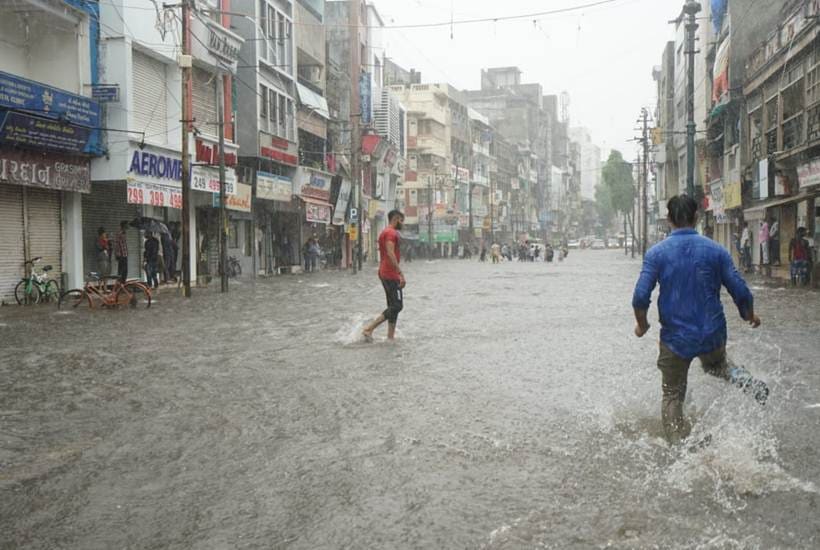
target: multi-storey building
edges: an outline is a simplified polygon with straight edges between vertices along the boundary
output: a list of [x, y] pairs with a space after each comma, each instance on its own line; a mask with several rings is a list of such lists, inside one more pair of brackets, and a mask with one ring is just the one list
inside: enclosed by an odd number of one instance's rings
[[577, 170], [580, 176], [580, 192], [583, 199], [593, 200], [595, 196], [595, 190], [601, 181], [601, 149], [592, 140], [589, 130], [583, 127], [572, 127], [569, 132], [571, 141], [578, 144], [580, 155], [580, 162]]

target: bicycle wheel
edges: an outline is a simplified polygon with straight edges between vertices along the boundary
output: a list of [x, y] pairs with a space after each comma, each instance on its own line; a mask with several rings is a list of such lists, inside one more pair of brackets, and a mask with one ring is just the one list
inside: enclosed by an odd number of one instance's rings
[[141, 283], [135, 282], [129, 282], [118, 289], [116, 304], [121, 305], [127, 305], [133, 308], [144, 306], [146, 309], [151, 307], [151, 293], [149, 288]]
[[41, 301], [47, 303], [58, 303], [60, 296], [60, 292], [58, 284], [54, 280], [50, 280], [45, 283], [44, 290], [41, 295]]
[[233, 266], [234, 279], [235, 278], [240, 277], [242, 273], [242, 270], [241, 265], [239, 262], [235, 262]]
[[93, 307], [91, 298], [85, 290], [81, 289], [73, 289], [67, 291], [60, 296], [58, 303], [58, 309], [64, 309], [68, 310], [75, 309], [87, 309]]
[[14, 292], [16, 301], [20, 305], [31, 305], [39, 303], [41, 296], [40, 290], [38, 286], [27, 279], [22, 279], [17, 284]]

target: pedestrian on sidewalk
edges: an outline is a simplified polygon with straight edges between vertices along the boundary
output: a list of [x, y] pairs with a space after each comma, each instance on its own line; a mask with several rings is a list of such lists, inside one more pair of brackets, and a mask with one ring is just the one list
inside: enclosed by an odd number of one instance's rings
[[388, 340], [394, 340], [398, 316], [403, 308], [403, 292], [406, 282], [400, 266], [401, 255], [400, 238], [400, 232], [403, 226], [404, 216], [399, 210], [391, 210], [388, 215], [388, 226], [381, 233], [378, 238], [378, 243], [380, 255], [379, 277], [386, 294], [387, 309], [363, 330], [363, 335], [366, 341], [371, 342], [374, 330], [386, 321], [388, 322]]
[[760, 265], [761, 267], [769, 265], [769, 245], [770, 231], [768, 222], [764, 219], [761, 223], [758, 234], [758, 238], [760, 249]]
[[737, 307], [741, 317], [756, 329], [762, 322], [755, 313], [752, 293], [735, 268], [728, 252], [718, 244], [697, 234], [694, 229], [698, 207], [696, 201], [685, 194], [670, 199], [667, 204], [669, 225], [673, 230], [669, 237], [649, 250], [646, 254], [642, 270], [634, 291], [632, 303], [637, 324], [635, 335], [642, 338], [650, 328], [647, 316], [653, 289], [660, 282], [658, 306], [661, 322], [660, 351], [657, 363], [662, 375], [662, 421], [666, 437], [672, 445], [688, 437], [690, 427], [682, 414], [686, 394], [688, 370], [692, 360], [698, 356], [706, 373], [740, 385], [740, 379], [746, 390], [753, 390], [758, 401], [765, 402], [769, 391], [763, 382], [755, 381], [744, 370], [730, 366], [725, 349], [727, 337], [726, 321], [720, 299], [721, 286], [725, 286]]
[[114, 254], [117, 261], [118, 269], [118, 277], [122, 283], [126, 282], [128, 273], [128, 256], [127, 233], [128, 221], [120, 221], [120, 229], [116, 236], [114, 243]]
[[95, 242], [95, 248], [97, 256], [97, 270], [103, 279], [110, 275], [111, 257], [111, 243], [104, 228], [105, 227], [98, 227], [98, 236]]
[[771, 265], [781, 266], [780, 251], [779, 222], [775, 217], [770, 218], [769, 237], [769, 256]]
[[744, 221], [743, 224], [743, 229], [741, 235], [740, 242], [742, 253], [742, 265], [746, 274], [752, 271], [751, 239], [751, 234], [748, 226], [748, 222]]
[[160, 244], [158, 240], [154, 237], [152, 232], [148, 231], [145, 236], [144, 252], [145, 268], [148, 286], [154, 289], [159, 287], [158, 270], [159, 252]]
[[810, 269], [809, 270], [811, 255], [809, 241], [805, 238], [806, 232], [806, 227], [800, 227], [797, 231], [797, 235], [790, 241], [789, 248], [790, 272], [790, 278], [793, 285], [801, 284], [808, 285]]

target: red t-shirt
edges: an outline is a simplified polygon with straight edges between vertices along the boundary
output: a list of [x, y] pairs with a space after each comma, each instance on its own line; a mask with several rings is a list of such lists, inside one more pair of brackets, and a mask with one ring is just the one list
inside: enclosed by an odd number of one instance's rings
[[400, 233], [391, 227], [386, 227], [381, 233], [378, 239], [380, 258], [379, 277], [383, 279], [399, 281], [401, 277], [399, 273], [394, 267], [387, 254], [387, 242], [394, 242], [394, 249], [396, 260], [400, 262]]

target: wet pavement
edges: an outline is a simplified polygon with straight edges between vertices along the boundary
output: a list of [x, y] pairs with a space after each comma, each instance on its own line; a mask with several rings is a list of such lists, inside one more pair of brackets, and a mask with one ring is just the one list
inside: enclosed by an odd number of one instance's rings
[[643, 341], [632, 336], [631, 291], [640, 265], [613, 251], [573, 251], [564, 264], [483, 264], [458, 261], [414, 262], [406, 267], [408, 286], [396, 344], [384, 341], [384, 328], [370, 346], [356, 338], [364, 322], [383, 309], [383, 293], [374, 274], [320, 273], [236, 285], [229, 296], [201, 290], [188, 302], [164, 290], [150, 310], [61, 313], [49, 308], [0, 308], [0, 548], [491, 548], [818, 548], [820, 542], [820, 294], [754, 285], [763, 327], [755, 331], [742, 324], [729, 304], [730, 355], [769, 383], [773, 394], [766, 408], [693, 367], [687, 409], [695, 424], [692, 440], [712, 439], [706, 447], [672, 451], [660, 438], [660, 376], [655, 366], [657, 322]]

